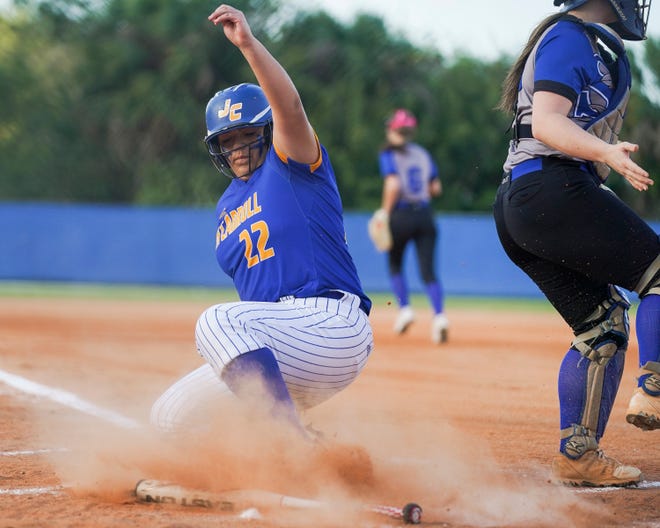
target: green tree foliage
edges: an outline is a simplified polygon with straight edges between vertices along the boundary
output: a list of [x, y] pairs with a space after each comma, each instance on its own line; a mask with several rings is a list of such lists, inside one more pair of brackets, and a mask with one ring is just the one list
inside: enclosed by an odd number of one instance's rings
[[[70, 201], [203, 206], [211, 206], [229, 182], [210, 163], [203, 143], [205, 103], [218, 89], [255, 79], [240, 54], [207, 19], [211, 5], [205, 0], [18, 0], [0, 19], [0, 199]], [[403, 37], [388, 31], [381, 17], [363, 14], [344, 25], [323, 12], [295, 12], [282, 0], [236, 0], [235, 5], [245, 11], [255, 34], [269, 47], [293, 77], [317, 133], [329, 151], [347, 210], [373, 210], [380, 203], [381, 183], [376, 159], [384, 138], [384, 121], [396, 107], [407, 107], [417, 115], [419, 122], [418, 141], [430, 149], [440, 168], [444, 186], [437, 208], [455, 211], [489, 211], [507, 150], [509, 117], [495, 110], [501, 83], [513, 58], [503, 57], [491, 63], [467, 55], [447, 59], [435, 50], [416, 47]], [[660, 72], [660, 43], [649, 39], [642, 59], [635, 55], [636, 84], [623, 137], [641, 144], [640, 161], [653, 174], [660, 174], [660, 108], [639, 86], [653, 85]], [[658, 189], [637, 194], [617, 175], [610, 182], [642, 214], [657, 217]]]
[[617, 176], [610, 177], [611, 187], [635, 209], [644, 215], [660, 219], [660, 148], [660, 94], [658, 82], [660, 78], [660, 40], [650, 39], [644, 42], [642, 54], [636, 49], [631, 53], [634, 73], [633, 92], [628, 108], [626, 118], [620, 139], [639, 144], [640, 150], [634, 157], [651, 175], [657, 181], [655, 185], [645, 192], [637, 192], [621, 178]]

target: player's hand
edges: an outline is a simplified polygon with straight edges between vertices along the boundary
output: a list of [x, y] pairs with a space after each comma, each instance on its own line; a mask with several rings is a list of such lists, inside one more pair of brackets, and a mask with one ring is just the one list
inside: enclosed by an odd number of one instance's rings
[[654, 182], [649, 176], [648, 172], [642, 168], [630, 158], [630, 154], [638, 151], [640, 146], [627, 142], [620, 142], [609, 147], [604, 160], [606, 164], [622, 176], [638, 191], [646, 191]]
[[243, 13], [230, 5], [222, 4], [211, 13], [208, 18], [214, 25], [222, 24], [225, 35], [229, 41], [240, 49], [251, 42], [254, 38], [248, 23]]

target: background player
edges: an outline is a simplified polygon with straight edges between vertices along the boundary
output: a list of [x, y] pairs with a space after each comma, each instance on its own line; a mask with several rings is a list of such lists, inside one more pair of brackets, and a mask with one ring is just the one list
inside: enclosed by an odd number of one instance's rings
[[[297, 411], [316, 405], [345, 388], [357, 377], [367, 361], [374, 343], [368, 316], [372, 303], [363, 291], [345, 240], [341, 202], [330, 161], [308, 120], [298, 92], [285, 70], [253, 35], [242, 11], [223, 3], [208, 17], [211, 22], [222, 26], [225, 36], [240, 50], [260, 85], [242, 84], [219, 91], [206, 106], [207, 135], [205, 141], [214, 165], [232, 181], [217, 203], [216, 257], [221, 267], [233, 280], [241, 301], [210, 306], [199, 318], [196, 327], [197, 350], [207, 363], [175, 383], [153, 404], [151, 421], [164, 429], [176, 429], [193, 417], [201, 406], [208, 408], [207, 400], [230, 392], [247, 401], [255, 402], [266, 412], [304, 432]], [[259, 391], [253, 393], [256, 378]]]
[[391, 286], [399, 306], [399, 313], [394, 325], [395, 333], [403, 334], [415, 319], [415, 314], [410, 304], [408, 287], [403, 268], [404, 252], [409, 242], [414, 242], [421, 277], [434, 313], [431, 329], [431, 338], [436, 343], [447, 342], [449, 322], [444, 313], [444, 297], [442, 285], [435, 272], [435, 247], [438, 236], [430, 199], [441, 194], [442, 189], [436, 164], [427, 150], [412, 140], [417, 127], [417, 120], [412, 113], [404, 109], [398, 109], [386, 122], [386, 144], [379, 154], [379, 166], [383, 182], [381, 210], [389, 221], [392, 243], [388, 253], [388, 263]]
[[657, 234], [611, 191], [602, 184], [612, 168], [640, 192], [654, 184], [647, 173], [630, 158], [639, 146], [617, 139], [630, 90], [630, 70], [622, 39], [640, 40], [645, 37], [650, 1], [624, 0], [554, 0], [554, 5], [563, 5], [561, 12], [541, 22], [505, 81], [501, 107], [514, 113], [514, 135], [504, 167], [505, 176], [497, 195], [494, 211], [499, 238], [510, 259], [531, 277], [572, 329], [575, 337], [561, 365], [558, 382], [561, 428], [559, 449], [552, 466], [554, 480], [570, 484], [600, 486], [633, 484], [641, 479], [641, 471], [604, 455], [599, 448], [621, 380], [629, 335], [628, 312], [629, 302], [619, 286], [637, 293], [641, 299], [636, 318], [640, 369], [639, 384], [627, 410], [627, 420], [644, 429], [660, 428], [660, 240]]

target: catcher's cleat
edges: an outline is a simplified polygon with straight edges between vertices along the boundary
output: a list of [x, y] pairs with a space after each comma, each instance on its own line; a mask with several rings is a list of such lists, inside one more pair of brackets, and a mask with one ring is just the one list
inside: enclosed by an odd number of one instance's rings
[[403, 306], [400, 310], [394, 325], [394, 331], [398, 334], [403, 334], [414, 321], [415, 317], [414, 312], [410, 306]]
[[649, 430], [660, 429], [660, 396], [653, 396], [645, 392], [643, 388], [638, 387], [634, 392], [629, 404], [625, 419], [630, 423], [643, 430]]
[[640, 481], [642, 477], [640, 470], [636, 467], [624, 465], [612, 458], [607, 456], [599, 449], [588, 451], [578, 459], [573, 460], [562, 454], [556, 455], [552, 462], [552, 482], [574, 486], [600, 487], [617, 486], [622, 487], [634, 485]]
[[435, 344], [439, 344], [444, 343], [448, 341], [448, 334], [449, 322], [447, 318], [444, 313], [440, 313], [435, 315], [432, 322], [431, 332], [431, 336], [432, 340]]

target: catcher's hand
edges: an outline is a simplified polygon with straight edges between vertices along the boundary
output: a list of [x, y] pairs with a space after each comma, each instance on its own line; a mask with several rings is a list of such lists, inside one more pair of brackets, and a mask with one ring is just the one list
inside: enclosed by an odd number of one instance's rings
[[389, 223], [389, 214], [383, 209], [377, 209], [368, 222], [368, 232], [369, 236], [377, 250], [383, 252], [389, 251], [392, 246], [392, 238]]

